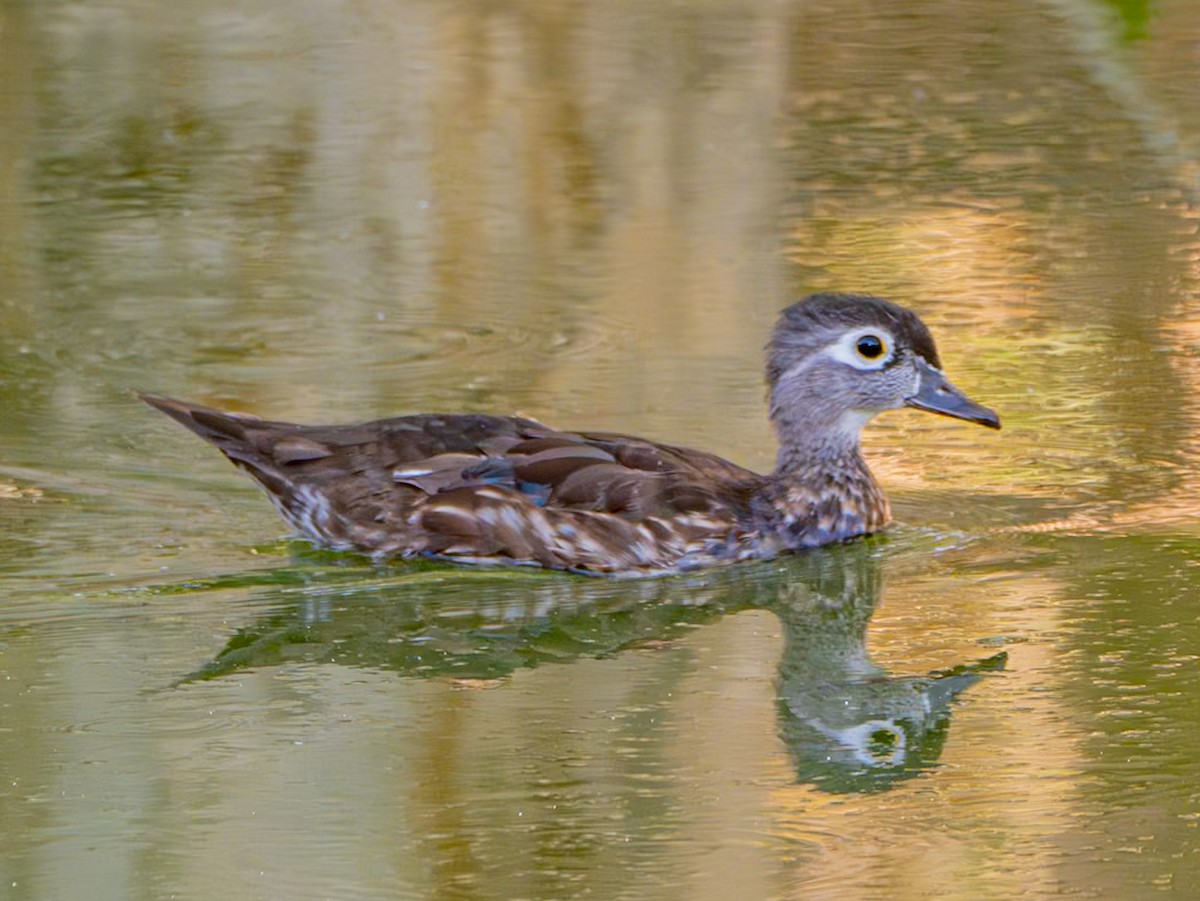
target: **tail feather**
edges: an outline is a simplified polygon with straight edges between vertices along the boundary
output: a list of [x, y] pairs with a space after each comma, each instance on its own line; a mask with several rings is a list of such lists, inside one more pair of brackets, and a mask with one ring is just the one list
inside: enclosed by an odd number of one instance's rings
[[297, 433], [303, 428], [291, 424], [264, 420], [245, 414], [232, 414], [173, 398], [139, 393], [140, 399], [174, 419], [216, 447], [234, 464], [247, 472], [263, 487], [281, 514], [301, 533], [319, 542], [341, 549], [353, 549], [356, 545], [346, 537], [354, 525], [337, 510], [337, 505], [304, 471], [305, 464], [328, 457], [333, 452], [321, 443]]
[[140, 393], [137, 395], [142, 401], [164, 413], [205, 439], [220, 446], [222, 441], [244, 442], [248, 440], [246, 421], [254, 422], [254, 418], [243, 414], [232, 414], [195, 404], [164, 396]]
[[164, 413], [218, 448], [231, 462], [247, 471], [271, 493], [286, 501], [292, 494], [292, 481], [282, 474], [268, 453], [264, 453], [256, 438], [254, 424], [264, 424], [262, 420], [247, 414], [227, 413], [197, 404], [159, 395], [139, 393], [138, 398]]

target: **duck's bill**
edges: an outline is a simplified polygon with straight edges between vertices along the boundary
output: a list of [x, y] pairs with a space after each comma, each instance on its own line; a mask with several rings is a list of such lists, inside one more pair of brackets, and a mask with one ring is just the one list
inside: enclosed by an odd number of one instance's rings
[[919, 380], [917, 393], [905, 400], [906, 406], [977, 423], [990, 428], [1000, 429], [1000, 420], [996, 412], [972, 400], [948, 380], [943, 373], [922, 360], [918, 360]]

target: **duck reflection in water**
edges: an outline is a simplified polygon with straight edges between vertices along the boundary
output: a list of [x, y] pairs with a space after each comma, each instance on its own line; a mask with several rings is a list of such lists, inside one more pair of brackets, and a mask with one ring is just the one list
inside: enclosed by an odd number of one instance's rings
[[872, 661], [866, 647], [866, 628], [881, 595], [883, 561], [878, 543], [858, 543], [829, 548], [787, 561], [733, 568], [699, 578], [610, 583], [578, 582], [526, 574], [474, 570], [454, 579], [414, 564], [399, 568], [392, 592], [374, 576], [360, 585], [326, 589], [237, 632], [222, 652], [184, 681], [213, 679], [243, 669], [291, 663], [330, 663], [396, 671], [408, 676], [452, 678], [465, 681], [502, 679], [518, 669], [615, 655], [627, 650], [662, 645], [722, 616], [754, 609], [770, 610], [780, 619], [784, 642], [778, 682], [779, 729], [800, 780], [836, 793], [883, 790], [936, 764], [949, 728], [953, 699], [987, 672], [1004, 668], [1004, 653], [924, 676], [892, 675]]
[[1008, 656], [1003, 652], [984, 659], [919, 676], [892, 675], [872, 661], [866, 646], [866, 629], [882, 594], [882, 565], [869, 549], [846, 548], [840, 561], [823, 554], [806, 580], [782, 585], [774, 599], [764, 605], [780, 616], [785, 643], [779, 667], [779, 727], [800, 781], [834, 792], [877, 791], [932, 767], [939, 759], [950, 725], [952, 700], [988, 672], [1002, 670]]

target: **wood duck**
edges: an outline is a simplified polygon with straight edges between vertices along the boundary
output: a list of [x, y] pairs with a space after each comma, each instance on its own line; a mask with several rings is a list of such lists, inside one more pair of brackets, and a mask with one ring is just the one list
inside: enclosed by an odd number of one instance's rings
[[826, 293], [812, 295], [784, 309], [766, 349], [770, 417], [780, 440], [775, 471], [760, 475], [710, 453], [607, 432], [561, 431], [527, 418], [471, 414], [413, 414], [356, 425], [309, 426], [270, 421], [159, 396], [141, 398], [209, 441], [264, 487], [282, 515], [305, 537], [330, 548], [364, 553], [377, 558], [431, 556], [466, 563], [523, 564], [590, 574], [648, 576], [747, 559], [760, 559], [877, 532], [890, 521], [890, 505], [860, 453], [860, 429], [880, 411], [908, 406], [999, 429], [998, 414], [970, 399], [946, 379], [930, 331], [913, 312], [874, 296]]

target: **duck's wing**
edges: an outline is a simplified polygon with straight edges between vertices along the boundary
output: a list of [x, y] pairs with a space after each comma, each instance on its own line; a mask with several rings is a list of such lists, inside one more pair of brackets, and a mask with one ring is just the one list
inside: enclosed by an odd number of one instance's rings
[[225, 412], [167, 398], [148, 396], [142, 398], [205, 438], [264, 486], [284, 516], [302, 533], [334, 547], [378, 554], [435, 554], [463, 559], [537, 563], [547, 567], [609, 572], [671, 568], [676, 561], [728, 541], [746, 519], [749, 499], [762, 477], [711, 454], [616, 434], [557, 431], [530, 419], [467, 414], [406, 416], [353, 426], [301, 426]]

